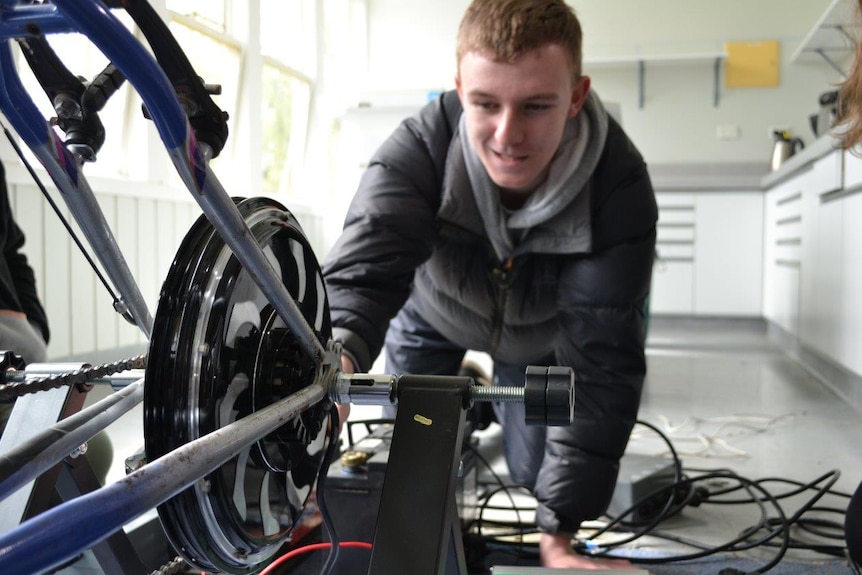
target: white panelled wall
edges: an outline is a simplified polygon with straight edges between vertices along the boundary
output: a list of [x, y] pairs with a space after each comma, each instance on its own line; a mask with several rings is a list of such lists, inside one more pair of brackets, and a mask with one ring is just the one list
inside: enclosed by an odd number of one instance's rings
[[[146, 340], [138, 328], [125, 321], [113, 310], [111, 298], [35, 184], [21, 168], [13, 165], [6, 169], [10, 199], [16, 218], [26, 235], [25, 253], [34, 269], [40, 296], [46, 309], [51, 331], [48, 359], [59, 359], [71, 357], [86, 358], [86, 353], [145, 344]], [[158, 293], [182, 238], [201, 211], [187, 192], [119, 181], [93, 180], [91, 184], [107, 221], [153, 315], [156, 309]], [[68, 210], [55, 190], [52, 196], [68, 220]], [[46, 179], [45, 186], [53, 191], [53, 184]], [[75, 226], [81, 242], [88, 243]]]
[[[105, 108], [106, 143], [98, 162], [82, 167], [110, 227], [153, 315], [155, 315], [159, 290], [184, 236], [201, 211], [189, 192], [182, 185], [152, 123], [143, 117], [140, 98], [125, 85]], [[125, 321], [113, 310], [112, 300], [8, 143], [0, 139], [0, 158], [5, 165], [11, 205], [26, 236], [24, 251], [34, 268], [40, 296], [46, 309], [51, 332], [48, 354], [50, 361], [73, 357], [84, 360], [96, 352], [128, 351], [129, 346], [144, 350], [146, 341], [139, 329]], [[251, 81], [263, 77], [264, 59], [261, 54], [260, 0], [223, 3], [234, 37], [226, 33], [215, 34], [241, 47], [238, 51], [240, 76], [224, 80], [240, 86], [234, 109], [228, 109], [230, 137], [221, 155], [212, 162], [213, 170], [230, 195], [249, 197], [263, 194], [262, 159], [266, 152], [263, 141], [265, 124], [260, 112], [262, 90]], [[320, 186], [306, 194], [296, 191], [272, 196], [295, 213], [317, 254], [323, 254], [327, 245], [324, 217], [325, 205], [315, 206], [308, 199], [327, 195], [328, 184], [322, 176]], [[79, 73], [83, 61], [95, 60], [101, 70], [105, 58], [76, 45], [63, 49], [61, 56], [72, 72]], [[33, 160], [35, 170], [65, 215], [69, 214], [64, 202], [39, 162]], [[149, 0], [156, 10], [168, 19], [166, 0]], [[323, 49], [313, 41], [304, 56], [317, 54]], [[189, 53], [193, 66], [209, 55]], [[40, 102], [45, 96], [34, 88], [33, 101]], [[303, 125], [296, 138], [299, 143], [306, 139]], [[323, 0], [308, 0], [311, 6], [321, 7]], [[22, 77], [30, 72], [22, 65]], [[107, 113], [120, 107], [122, 113]], [[328, 134], [331, 126], [321, 128]]]
[[[73, 357], [86, 359], [87, 354], [145, 345], [146, 339], [138, 328], [120, 317], [113, 309], [110, 296], [34, 182], [21, 166], [12, 164], [6, 167], [10, 201], [19, 225], [25, 232], [26, 240], [24, 251], [35, 273], [40, 297], [46, 309], [51, 331], [48, 353], [51, 360]], [[156, 312], [159, 292], [180, 244], [190, 227], [201, 214], [201, 210], [186, 190], [157, 185], [97, 178], [90, 181], [99, 204], [153, 316]], [[318, 254], [324, 238], [324, 225], [321, 216], [303, 207], [293, 207], [292, 211], [296, 216]], [[39, 170], [47, 187], [67, 220], [69, 211], [43, 171]], [[73, 228], [90, 252], [86, 239], [72, 222]]]

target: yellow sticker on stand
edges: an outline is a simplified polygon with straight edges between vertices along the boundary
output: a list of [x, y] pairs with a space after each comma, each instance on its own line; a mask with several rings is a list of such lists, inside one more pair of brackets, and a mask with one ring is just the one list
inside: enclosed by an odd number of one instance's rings
[[432, 425], [432, 420], [426, 417], [419, 414], [415, 414], [413, 418], [414, 420], [415, 421], [423, 425], [429, 426]]

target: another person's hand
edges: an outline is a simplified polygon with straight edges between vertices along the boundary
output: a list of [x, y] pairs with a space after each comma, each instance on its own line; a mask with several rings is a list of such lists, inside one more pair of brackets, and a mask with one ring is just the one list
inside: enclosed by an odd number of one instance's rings
[[540, 537], [540, 554], [542, 565], [549, 568], [564, 569], [606, 570], [615, 569], [637, 569], [629, 561], [617, 559], [595, 559], [583, 556], [574, 552], [571, 543], [572, 538], [571, 534], [560, 533], [554, 534], [542, 533]]

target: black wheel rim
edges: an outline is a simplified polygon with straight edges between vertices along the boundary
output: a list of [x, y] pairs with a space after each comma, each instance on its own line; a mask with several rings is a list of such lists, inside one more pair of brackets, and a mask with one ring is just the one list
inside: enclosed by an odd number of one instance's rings
[[[297, 341], [210, 223], [203, 217], [196, 222], [183, 241], [162, 288], [148, 358], [144, 397], [146, 454], [149, 461], [266, 406], [312, 383], [317, 366], [303, 353]], [[168, 539], [183, 558], [200, 570], [240, 574], [255, 572], [272, 559], [302, 515], [322, 463], [325, 450], [325, 433], [321, 433], [328, 413], [329, 401], [323, 400], [157, 508]], [[332, 336], [328, 304], [318, 262], [296, 219], [281, 205], [270, 198], [235, 200], [247, 225], [323, 345]]]

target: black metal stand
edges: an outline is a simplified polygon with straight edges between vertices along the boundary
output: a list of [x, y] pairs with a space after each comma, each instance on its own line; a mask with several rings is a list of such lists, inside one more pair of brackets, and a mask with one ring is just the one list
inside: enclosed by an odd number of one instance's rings
[[369, 575], [466, 575], [467, 571], [455, 500], [455, 492], [470, 389], [473, 379], [464, 377], [414, 376], [406, 375], [398, 379], [398, 410], [383, 487], [369, 571]]

